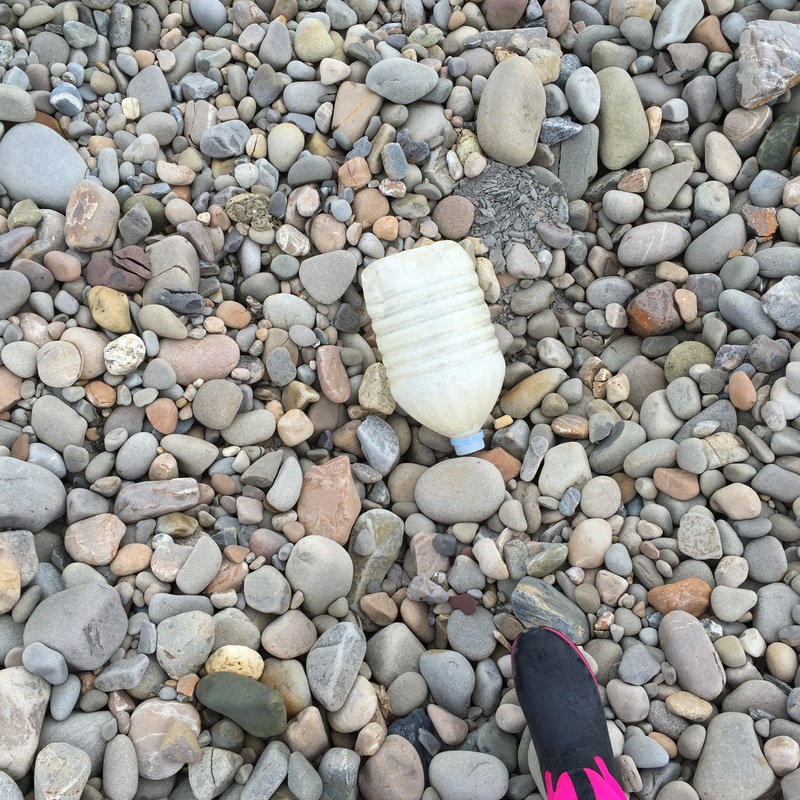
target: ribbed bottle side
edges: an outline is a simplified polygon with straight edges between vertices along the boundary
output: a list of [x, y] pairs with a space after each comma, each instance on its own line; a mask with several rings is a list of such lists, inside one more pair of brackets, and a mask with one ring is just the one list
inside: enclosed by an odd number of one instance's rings
[[[371, 276], [376, 279], [375, 294], [381, 291], [381, 302], [373, 305], [381, 309], [372, 322], [384, 362], [392, 382], [400, 382], [418, 374], [422, 363], [428, 371], [462, 362], [466, 365], [485, 356], [499, 354], [498, 344], [475, 272], [471, 268], [463, 269], [460, 264], [441, 263], [431, 265], [416, 282], [411, 275], [396, 275], [391, 282], [388, 274]], [[365, 283], [365, 293], [372, 288]]]

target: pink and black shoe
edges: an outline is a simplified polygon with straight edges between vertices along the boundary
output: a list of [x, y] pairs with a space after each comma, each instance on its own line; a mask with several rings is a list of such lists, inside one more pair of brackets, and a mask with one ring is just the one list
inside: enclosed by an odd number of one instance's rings
[[595, 679], [583, 655], [567, 637], [553, 629], [540, 627], [526, 630], [515, 640], [512, 652], [512, 668], [518, 699], [527, 722], [539, 762], [548, 800], [627, 800], [614, 773], [613, 755], [602, 704]]

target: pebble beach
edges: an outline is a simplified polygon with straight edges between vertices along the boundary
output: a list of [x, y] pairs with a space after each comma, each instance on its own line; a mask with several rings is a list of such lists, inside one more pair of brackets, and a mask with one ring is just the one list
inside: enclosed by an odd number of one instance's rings
[[[0, 800], [541, 800], [545, 795], [511, 672], [510, 646], [525, 627], [550, 625], [579, 645], [597, 678], [622, 787], [637, 800], [797, 800], [800, 793], [800, 93], [800, 5], [791, 0], [201, 0], [2, 0], [0, 27]], [[502, 392], [482, 428], [486, 448], [467, 457], [396, 405], [363, 299], [360, 273], [376, 259], [441, 240], [456, 241], [473, 261], [507, 367]]]

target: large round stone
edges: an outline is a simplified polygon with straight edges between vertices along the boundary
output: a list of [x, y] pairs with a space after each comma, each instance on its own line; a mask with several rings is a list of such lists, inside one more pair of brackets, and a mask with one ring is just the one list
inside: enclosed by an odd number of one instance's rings
[[26, 646], [34, 642], [40, 642], [61, 653], [71, 668], [77, 670], [94, 670], [104, 665], [120, 645], [127, 632], [127, 618], [118, 592], [108, 585], [92, 583], [66, 589], [42, 600], [26, 622], [23, 641]]
[[415, 501], [421, 512], [436, 522], [450, 523], [483, 521], [496, 512], [504, 500], [505, 485], [501, 474], [493, 464], [483, 459], [471, 457], [464, 457], [441, 462], [428, 469], [419, 479], [415, 488]]
[[0, 182], [13, 200], [32, 199], [39, 207], [61, 211], [65, 210], [71, 193], [76, 184], [84, 178], [88, 170], [86, 163], [67, 141], [45, 125], [33, 122], [16, 125], [9, 129], [0, 142]]
[[35, 533], [41, 530], [64, 513], [66, 506], [66, 492], [62, 483], [53, 473], [43, 467], [14, 458], [0, 458], [0, 528], [29, 530]]
[[495, 160], [510, 166], [522, 166], [531, 160], [535, 152], [541, 127], [545, 114], [545, 93], [536, 68], [528, 59], [517, 56], [502, 61], [493, 69], [481, 96], [477, 119], [477, 133], [480, 144], [486, 154]]

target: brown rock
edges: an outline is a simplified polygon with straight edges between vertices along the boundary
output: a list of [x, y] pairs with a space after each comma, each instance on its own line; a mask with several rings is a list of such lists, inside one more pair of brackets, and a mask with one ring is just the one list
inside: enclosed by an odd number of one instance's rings
[[655, 0], [612, 0], [608, 11], [609, 23], [618, 28], [626, 18], [637, 16], [647, 20], [651, 20], [655, 12], [656, 4]]
[[[468, 726], [466, 722], [445, 709], [430, 703], [427, 707], [427, 711], [436, 732], [444, 744], [451, 746], [457, 745], [464, 741], [469, 731]], [[505, 706], [509, 707], [510, 703]]]
[[283, 698], [286, 708], [287, 718], [292, 718], [311, 705], [311, 694], [303, 665], [299, 661], [268, 658], [264, 664], [264, 670], [259, 680], [262, 683], [276, 690]]
[[240, 330], [248, 326], [252, 320], [252, 316], [248, 310], [240, 303], [232, 300], [225, 300], [216, 308], [216, 316], [222, 320], [228, 328]]
[[647, 190], [651, 176], [651, 171], [647, 168], [638, 168], [625, 174], [620, 180], [617, 186], [618, 190], [636, 193], [643, 193]]
[[349, 459], [345, 456], [339, 456], [324, 464], [311, 467], [306, 473], [303, 480], [303, 486], [297, 505], [298, 520], [305, 528], [307, 534], [326, 536], [343, 546], [347, 543], [353, 525], [361, 510], [361, 501], [351, 475]]
[[709, 51], [714, 52], [732, 53], [729, 43], [722, 33], [719, 18], [712, 15], [708, 15], [699, 22], [692, 31], [687, 38], [687, 42], [703, 44]]
[[521, 468], [521, 462], [501, 447], [495, 447], [488, 451], [480, 451], [473, 454], [473, 456], [488, 461], [493, 464], [501, 474], [504, 482], [514, 479], [518, 476]]
[[13, 373], [6, 367], [0, 365], [0, 413], [13, 408], [21, 398], [21, 387], [23, 379]]
[[380, 96], [368, 89], [367, 85], [357, 83], [353, 81], [344, 81], [339, 86], [334, 103], [332, 122], [332, 130], [337, 132], [349, 142], [353, 143], [364, 134], [371, 119], [380, 110], [383, 100]]
[[359, 606], [366, 616], [376, 624], [382, 627], [390, 624], [396, 620], [398, 614], [398, 610], [397, 606], [388, 594], [384, 592], [377, 592], [364, 595], [359, 602]]
[[21, 460], [26, 461], [28, 460], [30, 445], [30, 436], [27, 434], [20, 434], [13, 442], [10, 449], [11, 457]]
[[333, 403], [344, 403], [350, 398], [351, 388], [348, 375], [342, 362], [339, 348], [332, 345], [324, 345], [316, 349], [317, 369], [320, 385], [324, 395]]
[[755, 405], [757, 398], [756, 390], [747, 374], [742, 371], [736, 371], [731, 375], [728, 385], [729, 398], [734, 407], [740, 410], [746, 411], [751, 409]]
[[392, 241], [398, 237], [399, 229], [399, 223], [396, 217], [388, 216], [381, 216], [373, 224], [373, 233], [380, 239], [387, 241]]
[[162, 340], [158, 356], [168, 361], [175, 371], [177, 383], [186, 386], [199, 378], [205, 381], [227, 377], [239, 362], [240, 352], [235, 340], [223, 334], [210, 334], [199, 340], [189, 338], [182, 340]]
[[320, 757], [330, 746], [328, 735], [326, 731], [326, 724], [323, 720], [319, 709], [314, 706], [309, 706], [300, 711], [288, 725], [282, 737], [290, 750], [301, 752], [309, 761], [313, 761]]
[[233, 562], [223, 558], [222, 564], [216, 575], [203, 591], [206, 594], [210, 595], [216, 592], [225, 592], [230, 590], [241, 591], [244, 584], [244, 580], [249, 571], [247, 564]]
[[778, 226], [776, 211], [774, 208], [764, 208], [748, 204], [742, 205], [742, 214], [745, 220], [747, 226], [755, 236], [763, 240], [771, 239], [777, 230]]
[[69, 555], [77, 561], [95, 566], [109, 564], [116, 555], [119, 544], [125, 533], [125, 523], [115, 515], [106, 513], [93, 516], [74, 523], [67, 528], [64, 537], [64, 545]]
[[700, 492], [699, 479], [697, 475], [678, 468], [657, 468], [654, 473], [653, 480], [656, 488], [673, 498], [680, 500], [688, 500], [697, 496]]
[[731, 520], [741, 520], [754, 519], [761, 514], [762, 507], [760, 497], [753, 488], [741, 483], [732, 483], [715, 491], [710, 498], [710, 505], [713, 510], [723, 514]]
[[551, 420], [551, 430], [558, 436], [569, 439], [580, 440], [588, 438], [589, 432], [589, 424], [587, 419], [577, 414], [563, 414]]
[[369, 167], [365, 158], [358, 156], [344, 162], [344, 164], [339, 168], [338, 177], [341, 186], [354, 189], [359, 189], [367, 185], [372, 177]]
[[377, 189], [369, 188], [365, 188], [356, 193], [352, 206], [355, 221], [362, 225], [364, 229], [372, 228], [377, 220], [386, 216], [390, 210], [389, 202], [385, 196]]
[[119, 548], [118, 552], [110, 563], [109, 567], [112, 573], [118, 576], [132, 575], [142, 571], [149, 567], [153, 553], [153, 551], [148, 545], [139, 543], [131, 543]]
[[104, 286], [125, 293], [133, 293], [141, 291], [144, 287], [146, 280], [138, 275], [120, 268], [105, 256], [97, 254], [93, 257], [87, 265], [83, 272], [83, 276], [90, 286]]
[[542, 7], [547, 26], [548, 37], [556, 39], [562, 35], [569, 24], [570, 0], [545, 0]]
[[114, 388], [101, 381], [93, 381], [84, 387], [86, 398], [95, 408], [109, 408], [116, 404], [116, 392]]
[[664, 282], [650, 287], [634, 297], [627, 306], [628, 328], [631, 332], [640, 337], [644, 337], [661, 335], [677, 329], [682, 325], [682, 321], [674, 302], [673, 297], [677, 287], [672, 282]]
[[83, 180], [76, 185], [71, 194], [66, 209], [66, 221], [64, 230], [66, 242], [69, 247], [80, 252], [91, 252], [108, 248], [112, 245], [117, 233], [117, 226], [120, 216], [120, 207], [115, 195], [95, 181]]
[[648, 592], [647, 598], [649, 603], [660, 613], [664, 615], [672, 611], [681, 610], [697, 617], [706, 612], [710, 604], [711, 588], [708, 583], [699, 578], [688, 578], [673, 583], [655, 587]]
[[170, 434], [174, 432], [177, 426], [178, 420], [178, 410], [173, 400], [166, 397], [161, 397], [148, 405], [145, 410], [147, 418], [152, 425], [154, 429], [163, 434]]
[[317, 214], [312, 221], [309, 232], [309, 237], [316, 248], [321, 254], [345, 249], [346, 243], [346, 227], [344, 223], [338, 221], [331, 214]]
[[673, 298], [682, 320], [688, 323], [693, 322], [698, 317], [697, 297], [694, 292], [684, 289], [677, 289]]
[[365, 800], [420, 800], [425, 787], [425, 779], [421, 760], [414, 746], [406, 739], [397, 735], [388, 735], [377, 751], [359, 771], [358, 783]]
[[437, 226], [442, 237], [446, 239], [457, 240], [464, 238], [468, 235], [474, 220], [475, 212], [475, 207], [469, 199], [461, 196], [450, 195], [444, 198], [437, 203], [432, 215], [432, 219]]
[[521, 18], [527, 5], [525, 0], [485, 0], [482, 6], [482, 8], [488, 27], [492, 30], [500, 30], [513, 28]]
[[261, 645], [269, 655], [283, 659], [293, 659], [304, 655], [309, 652], [319, 637], [312, 621], [301, 611], [297, 609], [291, 609], [275, 619], [264, 628], [261, 637]]
[[77, 279], [81, 273], [81, 263], [76, 257], [69, 254], [57, 251], [51, 251], [46, 253], [43, 259], [44, 266], [51, 272], [56, 280], [64, 282], [68, 282]]

